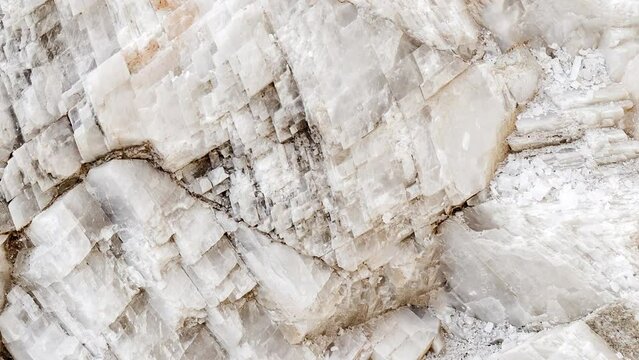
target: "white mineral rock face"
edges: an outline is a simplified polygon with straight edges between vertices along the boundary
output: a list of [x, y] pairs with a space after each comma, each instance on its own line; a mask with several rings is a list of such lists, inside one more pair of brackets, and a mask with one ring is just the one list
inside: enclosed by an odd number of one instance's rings
[[366, 0], [152, 0], [148, 1], [0, 0], [0, 295], [0, 357], [18, 359], [376, 359], [586, 359], [639, 358], [636, 298], [639, 294], [639, 224], [632, 215], [639, 211], [638, 85], [639, 8], [634, 1]]
[[560, 326], [552, 330], [538, 334], [523, 344], [490, 358], [495, 360], [546, 359], [592, 359], [611, 360], [620, 359], [614, 351], [582, 321], [578, 321], [568, 326]]

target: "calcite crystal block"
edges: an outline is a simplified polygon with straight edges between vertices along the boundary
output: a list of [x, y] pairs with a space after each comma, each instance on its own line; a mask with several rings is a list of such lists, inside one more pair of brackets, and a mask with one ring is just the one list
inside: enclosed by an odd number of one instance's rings
[[53, 198], [59, 194], [58, 186], [66, 180], [74, 176], [80, 169], [81, 165], [79, 153], [74, 142], [70, 124], [66, 118], [62, 118], [44, 130], [37, 136], [14, 151], [5, 168], [0, 184], [5, 199], [9, 204], [9, 208], [14, 225], [19, 229], [27, 225], [33, 216], [50, 204]]
[[428, 314], [418, 314], [407, 308], [400, 308], [374, 319], [365, 325], [348, 330], [338, 337], [334, 346], [329, 349], [329, 359], [361, 359], [365, 358], [378, 359], [391, 359], [422, 358], [431, 347], [435, 349], [441, 346], [439, 334], [439, 320]]
[[[637, 285], [632, 273], [637, 261], [636, 254], [632, 248], [634, 227], [625, 227], [624, 215], [635, 202], [629, 189], [636, 185], [631, 181], [621, 180], [620, 184], [609, 184], [605, 179], [612, 175], [606, 171], [595, 170], [591, 176], [581, 177], [574, 166], [589, 160], [569, 157], [570, 152], [564, 151], [564, 158], [531, 159], [530, 167], [538, 174], [557, 173], [561, 175], [544, 177], [544, 182], [524, 171], [518, 177], [497, 179], [500, 185], [508, 183], [515, 186], [522, 197], [515, 200], [491, 200], [464, 212], [468, 226], [453, 223], [445, 226], [451, 231], [444, 235], [448, 240], [443, 262], [452, 265], [450, 279], [473, 305], [477, 305], [486, 318], [496, 321], [507, 315], [515, 323], [526, 323], [541, 315], [542, 320], [565, 322], [581, 316], [615, 297], [636, 291]], [[622, 141], [614, 144], [602, 143], [602, 160], [595, 155], [591, 161], [605, 164], [629, 157], [634, 159], [637, 144], [626, 139], [622, 133]], [[491, 284], [501, 284], [510, 291], [486, 290], [486, 282], [492, 275], [500, 277], [487, 282]], [[583, 207], [581, 219], [574, 219], [567, 211]], [[527, 274], [514, 271], [505, 272], [505, 268], [511, 268], [517, 264], [516, 268], [526, 269]], [[592, 191], [597, 197], [580, 197], [579, 191]], [[611, 205], [603, 215], [598, 209], [598, 203]], [[632, 179], [632, 170], [625, 174], [616, 174], [622, 179]], [[530, 276], [530, 271], [551, 271], [551, 273]], [[538, 264], [530, 267], [521, 266], [525, 261]], [[557, 164], [547, 168], [545, 160]], [[608, 235], [602, 232], [605, 227], [612, 230]], [[599, 140], [604, 134], [599, 133], [592, 136]], [[552, 294], [557, 291], [565, 293], [561, 297]], [[585, 259], [575, 254], [582, 253], [588, 254]], [[578, 237], [578, 244], [567, 241]], [[473, 269], [472, 263], [476, 262], [480, 269]], [[526, 243], [529, 239], [536, 239], [533, 244]], [[479, 255], [486, 250], [492, 255]], [[498, 301], [491, 294], [500, 294]], [[553, 304], [560, 297], [562, 302]], [[613, 151], [612, 159], [607, 153]], [[500, 259], [493, 264], [491, 259]], [[537, 169], [535, 163], [543, 167]], [[562, 178], [571, 180], [556, 181]]]
[[[471, 201], [472, 206], [442, 224], [439, 236], [443, 245], [442, 264], [449, 286], [473, 314], [485, 320], [497, 323], [507, 321], [517, 326], [536, 324], [556, 324], [574, 321], [615, 300], [631, 299], [639, 289], [635, 272], [639, 259], [635, 245], [636, 224], [627, 218], [637, 200], [635, 180], [639, 143], [617, 127], [623, 127], [626, 113], [632, 111], [634, 105], [622, 85], [604, 82], [594, 87], [589, 78], [577, 77], [577, 84], [566, 88], [561, 85], [563, 73], [562, 64], [540, 54], [540, 63], [555, 63], [554, 69], [547, 69], [553, 80], [546, 79], [542, 87], [546, 93], [534, 101], [517, 119], [516, 130], [508, 141], [513, 151], [523, 151], [509, 156], [488, 188]], [[538, 111], [541, 104], [545, 105], [543, 111]]]
[[3, 341], [13, 356], [26, 359], [55, 358], [59, 359], [68, 358], [85, 359], [89, 357], [88, 351], [76, 337], [68, 334], [55, 318], [45, 313], [34, 301], [32, 297], [21, 288], [16, 285], [7, 295], [7, 303], [0, 317], [0, 331], [2, 331]]
[[465, 5], [463, 1], [456, 0], [444, 2], [436, 1], [426, 3], [413, 0], [394, 0], [390, 1], [372, 0], [355, 0], [351, 2], [365, 11], [369, 11], [376, 15], [386, 18], [394, 22], [410, 35], [429, 46], [442, 50], [455, 50], [464, 56], [468, 56], [477, 48], [479, 28], [471, 19], [470, 11]]
[[434, 149], [440, 164], [440, 176], [445, 177], [442, 186], [453, 204], [462, 202], [485, 187], [496, 167], [495, 159], [500, 159], [505, 150], [501, 139], [508, 133], [514, 111], [514, 101], [507, 89], [492, 73], [492, 66], [481, 65], [471, 68], [462, 74], [446, 88], [428, 101], [428, 109], [431, 119], [431, 135]]
[[561, 326], [549, 331], [540, 333], [537, 336], [514, 348], [492, 357], [490, 359], [498, 360], [539, 359], [539, 360], [556, 358], [567, 359], [596, 359], [609, 360], [619, 359], [616, 352], [611, 349], [608, 345], [583, 322], [580, 321], [568, 326]]
[[37, 215], [25, 231], [35, 248], [25, 257], [23, 265], [22, 276], [29, 281], [45, 287], [66, 277], [90, 252], [94, 245], [100, 241], [109, 241], [115, 232], [113, 225], [99, 205], [89, 194], [84, 184], [80, 184], [61, 197], [53, 205]]
[[517, 358], [584, 358], [637, 357], [632, 299], [639, 295], [637, 233], [639, 146], [636, 108], [639, 8], [632, 1], [368, 0], [0, 0], [0, 353], [0, 357], [22, 360], [61, 359], [414, 359]]
[[[541, 39], [548, 44], [555, 43], [574, 50], [596, 47], [603, 34], [607, 33], [612, 28], [632, 28], [638, 25], [637, 18], [639, 8], [634, 1], [616, 0], [609, 1], [601, 0], [592, 1], [580, 0], [575, 1], [531, 0], [517, 0], [513, 1], [493, 0], [472, 0], [469, 5], [473, 8], [477, 20], [493, 32], [497, 41], [505, 49], [535, 39]], [[570, 16], [561, 16], [568, 13]]]

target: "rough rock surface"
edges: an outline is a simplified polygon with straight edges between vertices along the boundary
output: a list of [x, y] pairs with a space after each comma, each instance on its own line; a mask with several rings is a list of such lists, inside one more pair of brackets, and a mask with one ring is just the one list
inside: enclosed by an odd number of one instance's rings
[[635, 105], [639, 99], [639, 5], [631, 0], [566, 1], [546, 0], [0, 0], [0, 290], [1, 357], [17, 359], [483, 359], [638, 359], [639, 233], [639, 144]]

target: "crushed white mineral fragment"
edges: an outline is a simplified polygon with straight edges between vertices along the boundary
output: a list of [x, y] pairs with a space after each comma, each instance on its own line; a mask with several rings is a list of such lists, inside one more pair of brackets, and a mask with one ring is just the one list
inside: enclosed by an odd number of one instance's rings
[[633, 0], [214, 0], [0, 0], [0, 358], [21, 360], [118, 359], [418, 360], [423, 359], [639, 359], [639, 246], [639, 119], [635, 105], [639, 99], [639, 5]]

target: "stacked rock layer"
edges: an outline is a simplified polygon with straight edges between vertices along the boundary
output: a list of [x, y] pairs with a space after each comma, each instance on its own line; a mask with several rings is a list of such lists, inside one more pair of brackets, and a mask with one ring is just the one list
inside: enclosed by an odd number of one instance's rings
[[1, 331], [4, 357], [18, 359], [404, 359], [453, 355], [446, 312], [454, 308], [489, 324], [506, 324], [530, 335], [496, 349], [495, 359], [609, 358], [638, 356], [634, 299], [639, 293], [637, 238], [639, 147], [634, 106], [639, 97], [635, 62], [639, 53], [639, 6], [632, 1], [364, 0], [0, 0], [0, 243]]

